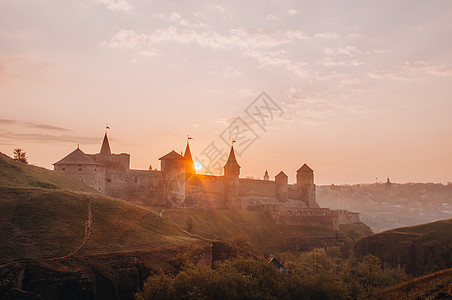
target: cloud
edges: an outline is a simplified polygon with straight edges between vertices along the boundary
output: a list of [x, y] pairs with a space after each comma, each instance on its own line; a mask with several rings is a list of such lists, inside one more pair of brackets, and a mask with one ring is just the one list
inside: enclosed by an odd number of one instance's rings
[[223, 66], [225, 65], [216, 65], [215, 68], [216, 70], [212, 72], [212, 75], [216, 77], [228, 78], [241, 76], [242, 74], [243, 73], [239, 70], [229, 65]]
[[139, 34], [132, 30], [121, 29], [107, 42], [101, 43], [111, 48], [124, 48], [135, 49], [166, 42], [171, 42], [183, 44], [195, 43], [203, 47], [207, 47], [217, 49], [232, 49], [237, 48], [241, 49], [246, 48], [250, 49], [261, 48], [271, 48], [295, 42], [297, 40], [305, 40], [310, 38], [299, 30], [281, 29], [236, 28], [231, 30], [229, 35], [224, 35], [213, 32], [198, 32], [192, 29], [169, 26], [170, 27], [160, 28], [149, 34]]
[[28, 39], [29, 37], [28, 33], [17, 31], [1, 30], [0, 33], [0, 38], [17, 39]]
[[362, 65], [363, 63], [362, 59], [369, 56], [370, 56], [376, 53], [372, 51], [364, 51], [353, 45], [348, 45], [350, 46], [345, 46], [334, 49], [335, 48], [324, 48], [323, 52], [327, 57], [320, 61], [318, 63], [328, 67], [337, 66], [355, 66]]
[[367, 74], [370, 78], [377, 79], [404, 80], [418, 80], [423, 78], [427, 75], [428, 76], [433, 76], [448, 77], [452, 76], [452, 66], [448, 65], [433, 65], [427, 62], [423, 61], [406, 61], [397, 65], [395, 68], [391, 69], [378, 70]]
[[0, 119], [0, 124], [13, 125], [25, 126], [26, 127], [40, 129], [56, 131], [71, 131], [71, 130], [61, 127], [46, 124], [42, 124], [30, 122], [26, 122], [17, 120], [5, 119]]
[[107, 5], [106, 6], [107, 8], [113, 11], [122, 11], [130, 13], [133, 12], [134, 7], [132, 7], [134, 6], [128, 2], [130, 1], [124, 0], [90, 0], [101, 4]]
[[223, 18], [227, 17], [226, 16], [226, 11], [224, 7], [220, 5], [216, 5], [215, 8], [219, 11]]
[[346, 103], [345, 99], [349, 97], [352, 92], [338, 92], [322, 91], [318, 92], [305, 90], [300, 88], [290, 87], [288, 99], [281, 104], [288, 109], [285, 111], [294, 112], [289, 120], [293, 120], [297, 116], [302, 116], [303, 118], [307, 118], [311, 120], [328, 117], [333, 114], [349, 113], [350, 114], [367, 114], [375, 112], [375, 109], [353, 104]]
[[323, 32], [321, 33], [316, 33], [314, 36], [315, 39], [337, 39], [341, 37], [341, 35], [337, 33], [331, 32]]
[[205, 26], [205, 24], [198, 20], [199, 19], [191, 18], [186, 18], [182, 17], [179, 13], [175, 12], [173, 12], [167, 19], [168, 22], [176, 23], [185, 27], [194, 28]]
[[355, 57], [360, 56], [371, 55], [374, 53], [371, 51], [364, 51], [360, 50], [357, 46], [350, 45], [348, 46], [342, 47], [335, 49], [329, 48], [325, 48], [322, 53], [329, 55], [333, 55], [345, 57]]
[[[199, 32], [191, 28], [181, 28], [170, 26], [169, 27], [159, 28], [149, 34], [139, 34], [132, 30], [121, 29], [108, 41], [102, 43], [103, 45], [113, 49], [118, 48], [135, 50], [138, 54], [153, 57], [159, 54], [157, 47], [164, 43], [195, 44], [201, 47], [210, 48], [215, 50], [219, 49], [234, 50], [245, 56], [254, 58], [262, 67], [267, 65], [282, 66], [299, 76], [305, 76], [304, 63], [292, 61], [287, 56], [285, 51], [276, 49], [280, 46], [293, 43], [300, 40], [306, 40], [310, 38], [299, 30], [281, 29], [236, 28], [231, 30], [229, 35], [224, 35], [214, 32]], [[175, 19], [180, 18], [176, 16]]]
[[284, 50], [267, 51], [251, 50], [247, 52], [247, 55], [256, 59], [260, 64], [262, 68], [269, 65], [278, 66], [282, 66], [284, 67], [298, 76], [302, 77], [307, 75], [307, 70], [303, 67], [305, 67], [306, 63], [293, 61], [286, 57]]
[[298, 12], [298, 11], [294, 9], [291, 9], [287, 11], [287, 14], [291, 16], [293, 16], [299, 13]]
[[100, 143], [98, 138], [84, 137], [69, 135], [54, 135], [50, 134], [30, 133], [0, 132], [0, 139], [3, 143], [10, 144], [15, 144], [19, 141], [33, 142], [36, 143], [71, 143], [96, 144]]
[[272, 14], [268, 14], [266, 18], [268, 20], [276, 20], [279, 18], [277, 17], [276, 16]]

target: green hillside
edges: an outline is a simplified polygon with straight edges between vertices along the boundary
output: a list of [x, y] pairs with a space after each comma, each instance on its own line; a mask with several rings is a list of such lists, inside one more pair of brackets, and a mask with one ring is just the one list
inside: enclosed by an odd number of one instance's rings
[[[78, 248], [76, 255], [81, 255], [176, 246], [194, 243], [208, 243], [203, 239], [216, 240], [233, 240], [244, 236], [249, 238], [256, 249], [265, 254], [282, 252], [288, 249], [286, 238], [295, 235], [303, 241], [313, 241], [312, 247], [328, 246], [330, 241], [335, 245], [336, 233], [330, 229], [298, 226], [278, 227], [265, 212], [225, 210], [204, 210], [147, 208], [102, 195], [70, 176], [57, 172], [17, 162], [1, 153], [0, 158], [0, 243], [0, 263], [29, 258], [64, 257]], [[345, 235], [349, 235], [348, 244], [358, 237], [370, 234], [368, 227], [362, 224], [355, 224], [340, 227]]]
[[[245, 237], [249, 239], [254, 247], [261, 252], [268, 255], [283, 252], [293, 248], [287, 241], [287, 237], [296, 236], [311, 244], [308, 248], [316, 247], [329, 246], [334, 244], [336, 233], [334, 230], [320, 227], [296, 226], [277, 226], [272, 219], [272, 218], [262, 211], [211, 210], [193, 209], [156, 209], [154, 210], [185, 230], [208, 239], [225, 240], [230, 241], [238, 238]], [[368, 226], [362, 223], [357, 224], [341, 225], [339, 232], [347, 236], [348, 244], [352, 244], [355, 239], [372, 234]], [[323, 238], [328, 241], [319, 244], [318, 240]]]
[[34, 187], [50, 189], [63, 189], [90, 192], [96, 192], [94, 189], [81, 182], [73, 177], [60, 172], [53, 171], [38, 167], [15, 161], [3, 153], [0, 153], [0, 186], [17, 187]]
[[231, 240], [235, 238], [244, 236], [249, 237], [254, 247], [264, 252], [274, 252], [281, 251], [286, 246], [284, 238], [279, 227], [275, 225], [271, 218], [263, 212], [246, 211], [224, 210], [180, 209], [167, 209], [163, 211], [162, 215], [186, 230], [192, 233], [209, 239], [220, 240]]
[[133, 205], [121, 200], [104, 196], [72, 177], [56, 172], [14, 161], [5, 155], [0, 154], [0, 264], [27, 258], [46, 258], [67, 256], [80, 247], [76, 255], [147, 249], [195, 243], [199, 243], [200, 239], [192, 236], [150, 210], [140, 206]]
[[448, 219], [425, 224], [394, 229], [359, 239], [355, 246], [355, 252], [359, 257], [368, 253], [378, 256], [384, 262], [389, 263], [395, 266], [400, 265], [406, 267], [407, 272], [414, 274], [422, 274], [435, 271], [449, 267], [452, 262], [452, 219]]
[[421, 277], [415, 278], [407, 282], [393, 286], [369, 297], [369, 299], [452, 299], [452, 268], [451, 268]]
[[90, 235], [83, 247], [78, 251], [77, 255], [90, 254], [101, 252], [110, 252], [162, 247], [185, 243], [199, 242], [199, 239], [192, 237], [175, 226], [147, 209], [119, 200], [95, 194], [62, 190], [49, 190], [37, 188], [14, 188], [0, 187], [0, 246], [0, 263], [26, 258], [34, 258], [57, 257], [68, 255], [83, 242], [85, 235], [85, 225], [89, 216], [88, 208], [91, 200], [92, 221], [90, 228]]

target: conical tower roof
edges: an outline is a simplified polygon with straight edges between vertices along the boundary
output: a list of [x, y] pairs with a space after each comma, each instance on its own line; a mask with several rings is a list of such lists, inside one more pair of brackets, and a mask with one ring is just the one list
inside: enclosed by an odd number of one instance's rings
[[281, 171], [274, 177], [277, 178], [288, 178], [288, 176], [282, 171]]
[[86, 165], [102, 165], [91, 158], [78, 148], [72, 152], [59, 161], [53, 164], [56, 165], [60, 164], [71, 165], [75, 164]]
[[236, 158], [233, 146], [231, 146], [231, 148], [229, 156], [225, 166], [232, 167], [232, 166], [240, 168], [240, 166], [237, 161]]
[[100, 152], [100, 154], [109, 155], [111, 155], [111, 151], [107, 135], [107, 132], [105, 132], [105, 133], [102, 145]]
[[303, 164], [303, 166], [298, 169], [297, 172], [298, 174], [298, 172], [309, 173], [313, 173], [313, 171], [307, 164]]
[[172, 151], [165, 155], [159, 158], [159, 160], [171, 159], [174, 160], [181, 160], [185, 158], [178, 153], [173, 150]]
[[187, 144], [184, 154], [184, 159], [192, 163], [193, 163], [193, 161], [189, 145], [189, 143], [187, 140]]
[[186, 164], [186, 171], [190, 173], [194, 173], [196, 172], [190, 149], [188, 140], [184, 155], [184, 159]]

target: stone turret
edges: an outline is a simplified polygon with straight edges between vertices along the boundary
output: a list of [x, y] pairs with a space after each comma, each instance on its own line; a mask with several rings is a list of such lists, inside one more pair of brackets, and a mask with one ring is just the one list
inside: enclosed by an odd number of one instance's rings
[[74, 177], [97, 190], [103, 193], [105, 192], [105, 165], [96, 161], [86, 154], [79, 148], [77, 148], [72, 152], [59, 161], [53, 164], [54, 166], [54, 170], [64, 172]]
[[107, 133], [106, 131], [104, 137], [100, 152], [99, 154], [104, 155], [110, 155], [112, 154], [109, 143], [107, 135]]
[[240, 168], [241, 168], [236, 159], [234, 149], [232, 145], [231, 147], [230, 154], [224, 168], [225, 195], [224, 199], [225, 205], [228, 208], [241, 209], [241, 202], [239, 198], [239, 182]]
[[189, 177], [190, 177], [196, 173], [196, 171], [192, 157], [189, 145], [189, 143], [187, 140], [187, 144], [184, 155], [185, 165], [185, 174]]
[[265, 181], [268, 181], [269, 179], [269, 175], [267, 170], [266, 170], [263, 177]]
[[172, 151], [158, 159], [161, 161], [161, 171], [165, 174], [172, 173], [170, 174], [183, 173], [185, 172], [185, 161], [184, 157], [176, 152], [177, 151], [172, 150]]
[[159, 159], [161, 162], [161, 168], [163, 179], [163, 194], [167, 205], [171, 207], [176, 205], [185, 199], [185, 160], [183, 156], [173, 150]]
[[297, 170], [297, 183], [298, 199], [304, 202], [308, 208], [312, 208], [319, 207], [316, 201], [316, 188], [314, 182], [314, 174], [312, 169], [305, 163], [301, 168]]
[[113, 154], [111, 151], [107, 134], [107, 132], [105, 132], [100, 152], [97, 154], [87, 154], [92, 158], [98, 162], [105, 165], [105, 169], [120, 171], [125, 171], [130, 169], [130, 155], [125, 153], [117, 154]]
[[288, 176], [282, 171], [275, 176], [275, 180], [277, 187], [277, 196], [280, 202], [287, 202], [288, 200]]

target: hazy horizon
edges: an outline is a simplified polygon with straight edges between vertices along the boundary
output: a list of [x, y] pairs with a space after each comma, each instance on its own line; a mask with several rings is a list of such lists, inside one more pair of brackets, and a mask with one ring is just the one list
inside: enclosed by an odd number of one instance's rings
[[[365, 2], [337, 1], [275, 1], [227, 2], [177, 1], [173, 3], [144, 0], [84, 0], [80, 1], [34, 0], [0, 0], [0, 151], [10, 156], [16, 146], [27, 152], [30, 163], [48, 168], [79, 146], [86, 153], [99, 153], [106, 124], [110, 126], [109, 135], [112, 152], [131, 154], [131, 169], [161, 168], [158, 158], [173, 150], [184, 151], [187, 135], [191, 135], [191, 152], [196, 162], [213, 142], [223, 155], [228, 152], [235, 130], [245, 128], [245, 137], [237, 139], [238, 161], [241, 166], [241, 177], [253, 176], [261, 178], [267, 169], [271, 180], [282, 169], [294, 183], [296, 170], [306, 162], [314, 171], [316, 184], [353, 184], [383, 181], [389, 176], [392, 182], [422, 182], [445, 183], [452, 181], [452, 100], [452, 43], [450, 39], [452, 2], [393, 1]], [[268, 95], [272, 110], [256, 104], [262, 91]]]

